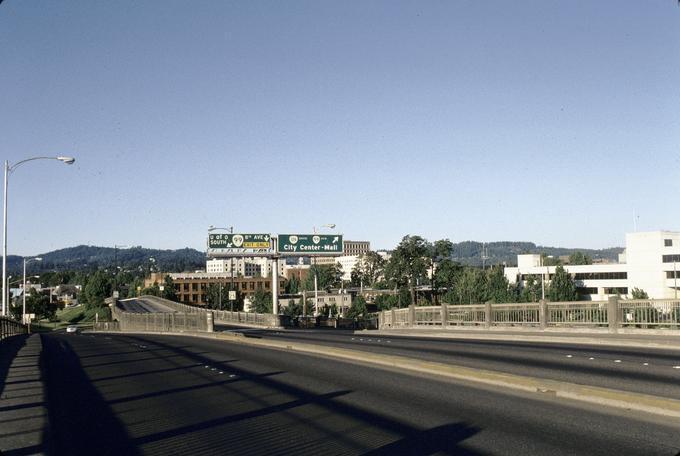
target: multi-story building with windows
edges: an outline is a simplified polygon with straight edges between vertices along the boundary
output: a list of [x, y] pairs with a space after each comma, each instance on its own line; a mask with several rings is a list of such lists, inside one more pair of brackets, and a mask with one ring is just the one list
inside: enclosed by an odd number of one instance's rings
[[[244, 258], [238, 258], [229, 259], [219, 258], [210, 259], [206, 261], [206, 272], [211, 273], [225, 273], [230, 274], [232, 265], [236, 276], [251, 277], [268, 277], [271, 275], [273, 259], [264, 257]], [[284, 259], [278, 259], [280, 275], [286, 263]]]
[[344, 240], [343, 245], [343, 255], [347, 256], [350, 255], [361, 255], [367, 253], [370, 249], [370, 241], [358, 241]]
[[[152, 273], [150, 278], [146, 279], [144, 283], [145, 288], [151, 286], [155, 283], [161, 285], [164, 283], [165, 276], [168, 275], [172, 278], [177, 296], [178, 301], [188, 304], [199, 305], [205, 305], [207, 289], [212, 284], [223, 285], [226, 294], [232, 283], [232, 278], [230, 274], [218, 273], [207, 273], [199, 272], [197, 273]], [[267, 292], [271, 293], [271, 279], [260, 277], [233, 277], [234, 288], [246, 297], [253, 295], [259, 288]], [[281, 290], [285, 287], [285, 277], [279, 277], [279, 286]]]
[[[564, 268], [576, 282], [578, 293], [585, 299], [600, 300], [612, 295], [631, 297], [633, 288], [641, 289], [654, 299], [671, 299], [677, 297], [680, 286], [680, 232], [657, 231], [653, 232], [639, 232], [626, 234], [626, 250], [619, 258], [619, 263], [611, 263], [584, 265], [565, 265]], [[542, 266], [540, 255], [532, 254], [528, 255], [518, 255], [518, 266], [505, 268], [505, 275], [510, 283], [524, 283], [531, 275], [539, 281], [550, 281], [555, 271], [556, 266]]]

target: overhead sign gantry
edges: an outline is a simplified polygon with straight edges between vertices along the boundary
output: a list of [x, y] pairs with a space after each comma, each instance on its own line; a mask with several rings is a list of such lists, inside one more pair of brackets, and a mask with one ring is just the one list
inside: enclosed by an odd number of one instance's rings
[[207, 252], [208, 256], [214, 257], [225, 256], [223, 257], [242, 256], [258, 257], [265, 256], [273, 256], [276, 252], [273, 244], [271, 235], [262, 233], [256, 234], [238, 234], [224, 233], [214, 234], [210, 233], [208, 239], [208, 245]]
[[282, 234], [278, 236], [277, 250], [279, 255], [294, 256], [305, 256], [326, 255], [335, 256], [342, 255], [343, 251], [343, 239], [342, 235], [308, 234]]

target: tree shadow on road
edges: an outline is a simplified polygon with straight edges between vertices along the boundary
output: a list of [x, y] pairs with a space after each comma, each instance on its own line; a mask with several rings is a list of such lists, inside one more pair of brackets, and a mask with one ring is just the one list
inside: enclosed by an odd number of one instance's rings
[[46, 388], [46, 401], [49, 419], [43, 434], [43, 449], [49, 455], [136, 455], [140, 454], [128, 435], [123, 425], [116, 417], [114, 412], [94, 386], [84, 371], [77, 355], [66, 340], [47, 335], [42, 335], [43, 349], [41, 356], [41, 365]]
[[[259, 375], [232, 365], [228, 370], [252, 386], [230, 391], [238, 400], [247, 402], [251, 405], [244, 411], [229, 407], [224, 410], [225, 414], [209, 417], [180, 426], [170, 427], [161, 425], [153, 432], [151, 422], [148, 428], [151, 432], [135, 439], [135, 444], [144, 445], [145, 451], [155, 454], [166, 454], [191, 442], [200, 442], [202, 452], [210, 453], [220, 449], [238, 453], [243, 451], [265, 453], [274, 448], [283, 453], [308, 454], [321, 454], [328, 451], [346, 454], [396, 455], [401, 454], [451, 454], [474, 455], [481, 454], [464, 446], [463, 442], [480, 431], [477, 427], [461, 422], [445, 424], [428, 429], [421, 429], [402, 420], [379, 413], [345, 398], [355, 392], [350, 390], [334, 390], [324, 393], [317, 393], [279, 379], [277, 375]], [[154, 344], [200, 363], [215, 364], [211, 359], [154, 339]], [[264, 397], [286, 398], [271, 402]], [[229, 384], [221, 387], [231, 388]]]
[[18, 352], [26, 345], [27, 335], [17, 335], [5, 339], [0, 342], [0, 396], [5, 388], [8, 373], [12, 364], [17, 357]]

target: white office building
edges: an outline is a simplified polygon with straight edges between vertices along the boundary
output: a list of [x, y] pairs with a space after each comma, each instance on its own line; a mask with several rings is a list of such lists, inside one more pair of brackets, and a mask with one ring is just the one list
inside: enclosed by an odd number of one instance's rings
[[[565, 265], [564, 268], [576, 282], [578, 292], [584, 299], [597, 300], [605, 300], [610, 294], [630, 298], [634, 287], [643, 290], [653, 299], [673, 299], [677, 297], [680, 286], [680, 232], [655, 231], [653, 232], [639, 232], [626, 234], [626, 245], [624, 253], [619, 256], [619, 262], [587, 265]], [[549, 282], [555, 271], [556, 266], [542, 266], [540, 254], [529, 254], [527, 255], [518, 255], [518, 267], [505, 267], [505, 275], [510, 283], [525, 283], [529, 276]]]
[[[273, 259], [264, 257], [244, 258], [239, 258], [230, 259], [216, 258], [210, 259], [206, 261], [206, 273], [222, 273], [231, 274], [232, 261], [234, 270], [235, 276], [250, 277], [271, 277]], [[279, 276], [283, 273], [283, 269], [285, 265], [285, 259], [278, 259]]]

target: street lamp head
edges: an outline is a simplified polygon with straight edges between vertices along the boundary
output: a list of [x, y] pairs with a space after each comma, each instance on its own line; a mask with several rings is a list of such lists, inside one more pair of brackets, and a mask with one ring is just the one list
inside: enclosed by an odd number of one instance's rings
[[336, 225], [337, 224], [328, 224], [327, 226], [331, 229], [335, 229]]
[[32, 259], [35, 261], [41, 261], [44, 259], [41, 257], [36, 257]]
[[57, 156], [56, 159], [63, 162], [64, 163], [70, 165], [74, 163], [76, 158], [64, 156]]

